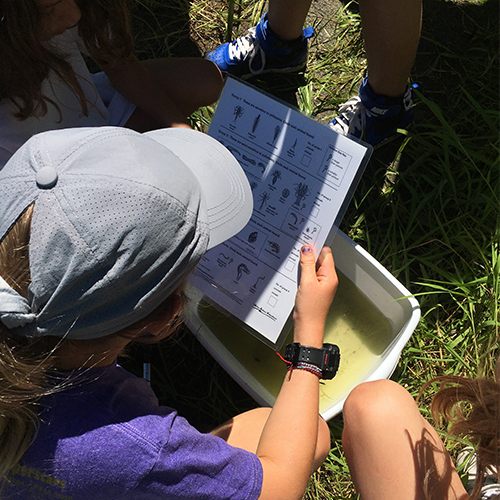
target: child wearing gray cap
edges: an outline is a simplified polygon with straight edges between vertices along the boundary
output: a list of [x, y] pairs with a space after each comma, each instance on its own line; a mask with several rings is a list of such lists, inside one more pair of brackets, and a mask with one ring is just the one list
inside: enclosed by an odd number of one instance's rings
[[[252, 194], [244, 173], [230, 153], [212, 137], [187, 129], [162, 129], [142, 134], [124, 128], [96, 127], [51, 131], [34, 136], [16, 152], [0, 173], [0, 477], [2, 498], [121, 499], [302, 499], [310, 474], [325, 460], [331, 442], [328, 427], [318, 414], [320, 370], [300, 363], [287, 372], [274, 408], [260, 408], [238, 415], [210, 433], [200, 433], [171, 408], [160, 405], [147, 382], [128, 373], [115, 360], [128, 343], [163, 339], [174, 331], [183, 305], [183, 283], [206, 251], [238, 233], [246, 224], [252, 212]], [[305, 346], [322, 349], [325, 318], [338, 284], [330, 249], [321, 250], [317, 263], [312, 248], [304, 246], [301, 253], [301, 277], [294, 314], [294, 341]]]

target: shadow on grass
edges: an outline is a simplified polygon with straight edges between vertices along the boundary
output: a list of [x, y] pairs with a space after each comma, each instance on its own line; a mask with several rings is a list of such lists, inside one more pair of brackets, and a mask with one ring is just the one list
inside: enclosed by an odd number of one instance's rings
[[201, 57], [202, 53], [199, 47], [191, 38], [190, 21], [189, 13], [192, 4], [187, 0], [172, 0], [168, 2], [160, 2], [152, 0], [145, 0], [140, 2], [134, 2], [131, 7], [131, 20], [135, 43], [135, 53], [141, 60], [150, 58], [169, 57]]
[[484, 109], [498, 108], [499, 85], [498, 70], [499, 23], [498, 1], [494, 0], [473, 3], [469, 2], [458, 3], [439, 0], [427, 0], [424, 4], [422, 35], [414, 68], [416, 78], [427, 98], [439, 103], [441, 108], [446, 114], [455, 113], [460, 114], [461, 110], [456, 107], [460, 101], [459, 96], [465, 88]]
[[[453, 220], [463, 207], [457, 204], [458, 198], [448, 201], [449, 207], [444, 214], [441, 205], [446, 198], [450, 199], [453, 190], [437, 189], [440, 184], [454, 185], [454, 174], [458, 177], [466, 172], [474, 178], [480, 165], [486, 173], [495, 161], [494, 155], [488, 154], [488, 147], [494, 152], [494, 142], [498, 143], [498, 117], [492, 116], [499, 108], [499, 61], [498, 57], [499, 35], [498, 2], [490, 0], [479, 3], [430, 0], [424, 3], [422, 35], [412, 73], [412, 79], [419, 84], [423, 97], [416, 96], [415, 121], [410, 133], [411, 138], [407, 147], [398, 155], [404, 137], [375, 151], [356, 194], [358, 205], [363, 205], [363, 214], [366, 219], [365, 226], [375, 228], [371, 237], [387, 223], [402, 228], [411, 215], [406, 213], [409, 202], [417, 196], [424, 198], [426, 188], [428, 193], [435, 190], [437, 196], [429, 200], [426, 217], [434, 211]], [[344, 221], [344, 228], [347, 232], [359, 215], [359, 209], [352, 206]], [[480, 160], [474, 163], [462, 148], [471, 148]], [[392, 183], [388, 195], [386, 174], [388, 170]], [[400, 221], [396, 220], [394, 210], [399, 210]], [[391, 169], [396, 169], [395, 176], [390, 173]], [[489, 181], [495, 183], [494, 175]], [[400, 233], [407, 232], [405, 227]]]

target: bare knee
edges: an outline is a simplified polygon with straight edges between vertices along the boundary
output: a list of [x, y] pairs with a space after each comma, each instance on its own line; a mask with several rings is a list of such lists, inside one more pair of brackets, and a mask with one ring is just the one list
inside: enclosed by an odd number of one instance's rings
[[200, 107], [212, 104], [218, 100], [223, 86], [223, 79], [219, 68], [211, 61], [200, 58], [164, 58], [142, 61], [142, 63], [154, 77], [169, 96], [187, 117]]
[[389, 421], [400, 413], [406, 407], [415, 405], [412, 397], [403, 387], [393, 381], [384, 379], [361, 384], [353, 389], [344, 403], [343, 413], [344, 421], [344, 429], [356, 426], [365, 425], [370, 425], [375, 426]]
[[188, 91], [187, 97], [188, 102], [186, 105], [189, 114], [201, 107], [210, 105], [214, 103], [219, 99], [223, 86], [223, 78], [220, 70], [213, 62], [205, 59], [195, 58], [192, 62], [193, 70], [191, 70], [192, 74], [191, 87], [189, 88], [185, 78], [181, 86]]
[[344, 403], [343, 412], [344, 427], [342, 437], [342, 444], [348, 463], [352, 464], [355, 458], [360, 452], [359, 443], [371, 443], [376, 436], [382, 435], [384, 431], [394, 426], [395, 420], [401, 418], [399, 411], [402, 401], [409, 397], [413, 405], [413, 400], [407, 391], [396, 383], [389, 380], [378, 380], [361, 384], [353, 389]]
[[204, 59], [199, 62], [203, 68], [204, 77], [206, 85], [206, 101], [205, 105], [211, 104], [215, 102], [219, 99], [222, 90], [223, 84], [223, 78], [220, 69], [211, 61]]

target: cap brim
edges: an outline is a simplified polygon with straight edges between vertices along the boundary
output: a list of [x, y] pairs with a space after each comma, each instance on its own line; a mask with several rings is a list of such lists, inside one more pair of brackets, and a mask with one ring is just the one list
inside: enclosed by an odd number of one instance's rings
[[248, 180], [243, 170], [237, 161], [227, 149], [215, 139], [208, 135], [200, 132], [184, 128], [167, 128], [148, 132], [143, 134], [169, 149], [182, 160], [193, 173], [199, 182], [206, 204], [210, 234], [208, 249], [213, 248], [241, 231], [250, 219], [253, 209], [253, 196]]

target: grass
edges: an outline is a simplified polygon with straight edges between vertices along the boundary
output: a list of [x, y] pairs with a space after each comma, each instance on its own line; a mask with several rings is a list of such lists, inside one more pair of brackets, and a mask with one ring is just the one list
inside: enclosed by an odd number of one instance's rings
[[[499, 349], [500, 236], [499, 211], [498, 13], [493, 1], [460, 0], [443, 2], [434, 0], [425, 4], [422, 38], [412, 76], [422, 88], [416, 99], [416, 124], [409, 133], [374, 154], [342, 224], [343, 231], [366, 248], [419, 299], [423, 318], [404, 350], [393, 378], [416, 396], [422, 383], [437, 375], [492, 376]], [[324, 122], [333, 118], [337, 106], [355, 93], [366, 68], [359, 17], [354, 7], [329, 2], [327, 13], [313, 6], [307, 21], [316, 28], [306, 74], [252, 82], [299, 106], [303, 112]], [[161, 401], [177, 408], [201, 428], [207, 428], [255, 405], [188, 333], [178, 343], [154, 350], [155, 388]], [[203, 0], [140, 0], [134, 7], [134, 28], [140, 57], [191, 55], [213, 49], [226, 38], [227, 5]], [[356, 499], [340, 443], [342, 418], [331, 420], [332, 450], [326, 463], [312, 478], [306, 499]], [[234, 4], [233, 35], [243, 34], [260, 17], [264, 3], [245, 0]], [[205, 130], [213, 110], [208, 107], [195, 115], [196, 127]], [[428, 405], [435, 387], [429, 390], [419, 402], [423, 415], [429, 418]], [[463, 445], [448, 442], [452, 455]]]

